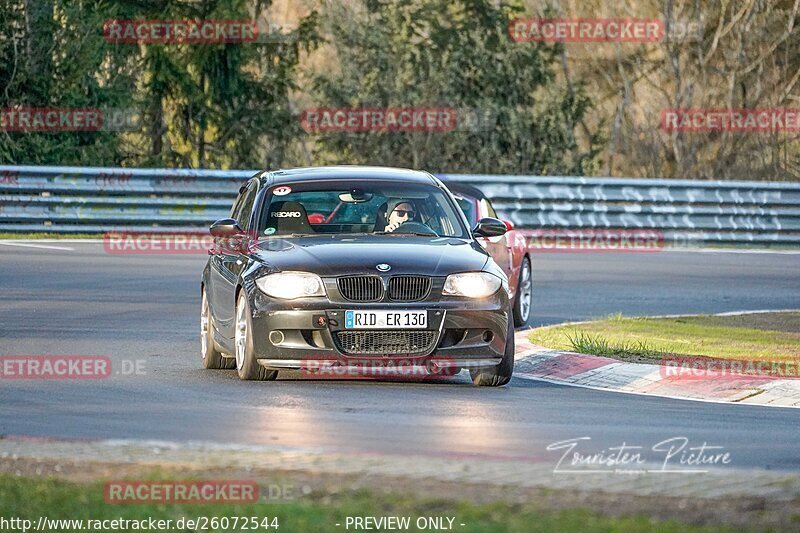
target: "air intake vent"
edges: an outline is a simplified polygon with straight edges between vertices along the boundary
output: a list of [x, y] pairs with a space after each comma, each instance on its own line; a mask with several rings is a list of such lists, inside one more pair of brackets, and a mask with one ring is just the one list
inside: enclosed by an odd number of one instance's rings
[[409, 331], [384, 330], [365, 331], [338, 331], [334, 338], [338, 349], [347, 355], [426, 355], [433, 350], [437, 332], [429, 330]]
[[356, 302], [372, 302], [381, 300], [384, 292], [383, 283], [380, 277], [376, 276], [350, 276], [348, 277], [342, 277], [337, 279], [338, 288], [343, 297], [348, 300]]
[[408, 302], [422, 300], [427, 297], [431, 289], [431, 278], [427, 276], [395, 276], [390, 279], [388, 287], [388, 292], [390, 300]]

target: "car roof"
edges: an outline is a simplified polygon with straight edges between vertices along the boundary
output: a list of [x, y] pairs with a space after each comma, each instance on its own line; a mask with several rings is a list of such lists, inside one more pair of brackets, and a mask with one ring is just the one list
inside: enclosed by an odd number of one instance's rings
[[299, 183], [297, 182], [357, 179], [366, 179], [378, 181], [402, 181], [437, 185], [436, 180], [427, 172], [408, 169], [388, 167], [345, 165], [341, 166], [326, 166], [283, 169], [271, 172], [267, 171], [261, 174], [262, 179], [272, 178], [272, 184]]
[[474, 186], [462, 183], [443, 180], [442, 181], [449, 190], [455, 194], [469, 196], [478, 199], [483, 199], [487, 197], [481, 190]]

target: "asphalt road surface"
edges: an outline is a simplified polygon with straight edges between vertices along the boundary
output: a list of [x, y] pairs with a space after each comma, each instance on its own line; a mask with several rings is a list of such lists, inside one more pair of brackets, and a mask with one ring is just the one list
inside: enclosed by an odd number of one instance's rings
[[[651, 446], [669, 437], [686, 436], [693, 445], [718, 445], [730, 453], [733, 466], [800, 470], [799, 410], [672, 400], [559, 386], [515, 378], [507, 388], [473, 388], [465, 374], [435, 382], [413, 383], [306, 379], [291, 373], [275, 382], [240, 382], [233, 371], [203, 371], [199, 351], [199, 276], [207, 256], [131, 256], [105, 254], [100, 243], [40, 243], [60, 249], [0, 245], [0, 355], [103, 355], [112, 358], [114, 373], [110, 379], [70, 381], [0, 380], [0, 434], [84, 438], [127, 438], [257, 444], [356, 453], [452, 455], [555, 462], [561, 454], [546, 450], [547, 444], [572, 438], [591, 437], [586, 453], [621, 444]], [[800, 307], [800, 254], [665, 251], [654, 253], [548, 253], [534, 258], [534, 325], [595, 317], [619, 311], [627, 315], [697, 313]], [[123, 375], [137, 364], [141, 374]]]

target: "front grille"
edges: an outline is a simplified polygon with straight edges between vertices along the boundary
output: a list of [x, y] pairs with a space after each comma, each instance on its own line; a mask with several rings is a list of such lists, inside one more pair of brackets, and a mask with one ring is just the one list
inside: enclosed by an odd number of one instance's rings
[[335, 338], [337, 348], [344, 353], [350, 355], [417, 355], [429, 353], [433, 348], [437, 332], [430, 330], [408, 331], [395, 331], [375, 330], [373, 331], [336, 331]]
[[389, 280], [388, 291], [390, 300], [408, 302], [421, 300], [427, 297], [431, 288], [431, 278], [427, 276], [394, 276]]
[[383, 283], [380, 277], [376, 276], [350, 276], [337, 279], [338, 288], [343, 297], [348, 300], [358, 302], [366, 302], [379, 301], [383, 295]]

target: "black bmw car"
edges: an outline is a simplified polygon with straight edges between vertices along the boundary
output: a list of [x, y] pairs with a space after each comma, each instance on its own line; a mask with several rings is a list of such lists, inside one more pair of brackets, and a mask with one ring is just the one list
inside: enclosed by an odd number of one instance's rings
[[475, 238], [501, 235], [508, 229], [501, 220], [483, 217], [471, 229], [451, 193], [437, 178], [425, 172], [377, 167], [317, 167], [258, 173], [243, 186], [228, 218], [213, 223], [210, 233], [220, 240], [238, 239], [242, 246], [215, 246], [202, 275], [201, 348], [205, 368], [236, 368], [240, 379], [273, 380], [280, 370], [308, 369], [308, 361], [339, 367], [355, 366], [367, 361], [411, 361], [431, 374], [468, 369], [475, 385], [500, 386], [510, 381], [514, 363], [514, 338], [507, 276]]

